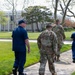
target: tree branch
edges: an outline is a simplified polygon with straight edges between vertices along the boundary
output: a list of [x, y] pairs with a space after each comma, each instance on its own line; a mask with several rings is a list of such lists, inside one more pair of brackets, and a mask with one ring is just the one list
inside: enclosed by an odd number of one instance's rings
[[13, 6], [13, 4], [8, 0], [6, 0], [7, 2]]
[[68, 7], [68, 11], [75, 17], [74, 11], [73, 13]]
[[25, 7], [26, 0], [24, 0], [22, 9], [26, 8]]
[[54, 0], [52, 0], [52, 5], [54, 9], [55, 9], [54, 3], [53, 5]]
[[[64, 15], [63, 14], [62, 23], [64, 23], [65, 17], [66, 17], [67, 9], [68, 9], [69, 5], [70, 4], [71, 0], [68, 1], [67, 5], [65, 5], [65, 11], [64, 11]], [[64, 1], [64, 0], [63, 0]], [[64, 4], [65, 4], [65, 3]]]
[[75, 18], [73, 15], [65, 15], [69, 17], [74, 17]]
[[64, 15], [64, 9], [60, 3], [61, 10], [62, 8], [62, 12]]

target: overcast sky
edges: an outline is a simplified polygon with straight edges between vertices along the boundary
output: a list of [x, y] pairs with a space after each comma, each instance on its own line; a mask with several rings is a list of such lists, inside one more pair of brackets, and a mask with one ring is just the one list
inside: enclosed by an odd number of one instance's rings
[[[26, 0], [26, 5], [24, 6], [31, 6], [38, 5], [50, 7], [50, 5], [51, 3], [45, 1], [49, 1], [47, 0]], [[6, 0], [0, 0], [0, 9], [5, 10], [7, 10], [5, 4], [6, 4]], [[18, 1], [16, 9], [19, 10], [21, 10], [24, 2], [24, 0], [17, 0]], [[73, 10], [75, 11], [75, 7]], [[11, 1], [13, 0], [8, 0]], [[7, 6], [8, 6], [8, 5], [7, 4]], [[15, 0], [14, 0], [14, 1], [15, 1]]]
[[[27, 0], [26, 2], [26, 6], [30, 6], [39, 5], [44, 6], [48, 6], [47, 2], [45, 1], [47, 0]], [[6, 2], [4, 0], [0, 0], [0, 9], [3, 10], [7, 10], [7, 7], [5, 6]], [[23, 1], [25, 0], [18, 0], [17, 7], [16, 8], [17, 10], [21, 10], [24, 2]], [[11, 0], [9, 0], [9, 1], [10, 1]]]
[[[47, 0], [26, 0], [26, 5], [24, 6], [31, 6], [38, 5], [50, 7], [50, 3], [48, 2], [45, 1]], [[7, 10], [8, 12], [8, 9], [10, 10], [12, 10], [8, 8], [9, 9], [5, 8], [7, 7], [5, 6], [6, 0], [0, 0], [0, 10], [2, 10], [6, 11]], [[17, 6], [16, 9], [18, 10], [22, 10], [23, 5], [24, 1], [25, 0], [18, 0]], [[75, 11], [75, 8], [72, 10]], [[11, 1], [13, 0], [8, 0]], [[7, 4], [7, 6], [8, 6], [8, 5]]]

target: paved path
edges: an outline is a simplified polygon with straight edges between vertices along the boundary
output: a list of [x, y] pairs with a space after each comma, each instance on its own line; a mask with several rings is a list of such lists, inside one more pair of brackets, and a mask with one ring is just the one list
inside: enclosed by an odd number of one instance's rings
[[[60, 61], [61, 62], [56, 62], [54, 63], [55, 65], [56, 70], [57, 74], [58, 75], [71, 75], [75, 70], [75, 64], [73, 62], [72, 64], [72, 60], [71, 56], [72, 58], [71, 51], [72, 50], [65, 52], [61, 54]], [[28, 73], [26, 74], [29, 75], [38, 75], [39, 65], [39, 63], [36, 64], [31, 66], [27, 68], [26, 68], [24, 72]], [[45, 75], [51, 75], [51, 73], [50, 73], [48, 68], [48, 64], [47, 63], [46, 68]]]
[[[0, 39], [0, 41], [9, 42], [13, 41], [10, 39]], [[72, 41], [63, 41], [65, 45], [66, 44], [72, 44]], [[29, 40], [29, 42], [35, 42], [36, 43], [38, 41], [34, 40]]]

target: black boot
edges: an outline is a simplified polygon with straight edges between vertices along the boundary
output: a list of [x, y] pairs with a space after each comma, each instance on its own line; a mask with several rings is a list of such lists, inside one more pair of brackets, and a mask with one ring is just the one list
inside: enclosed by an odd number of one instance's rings
[[15, 68], [13, 68], [12, 73], [13, 71], [13, 75], [17, 75], [17, 69]]
[[73, 60], [73, 63], [75, 63], [75, 60]]
[[44, 73], [39, 73], [39, 75], [44, 75]]
[[19, 75], [27, 75], [25, 72], [25, 74], [22, 72], [23, 73], [19, 72]]
[[75, 58], [73, 58], [73, 63], [75, 63]]

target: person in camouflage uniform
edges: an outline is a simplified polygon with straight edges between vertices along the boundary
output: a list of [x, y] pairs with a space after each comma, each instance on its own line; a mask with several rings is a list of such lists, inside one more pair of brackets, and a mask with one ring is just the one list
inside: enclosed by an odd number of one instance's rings
[[40, 62], [39, 75], [44, 75], [46, 63], [48, 59], [49, 70], [51, 71], [52, 75], [56, 75], [55, 70], [54, 63], [53, 65], [54, 60], [54, 56], [57, 52], [57, 39], [56, 34], [50, 29], [52, 28], [51, 24], [47, 24], [46, 29], [46, 30], [42, 32], [39, 36], [37, 40], [38, 47], [40, 51]]
[[55, 59], [57, 60], [55, 61], [59, 61], [60, 54], [60, 50], [63, 44], [63, 40], [65, 39], [64, 28], [63, 28], [61, 24], [60, 26], [60, 21], [58, 20], [56, 20], [56, 22], [55, 26], [53, 26], [52, 30], [56, 33], [58, 42], [58, 47], [57, 54]]

